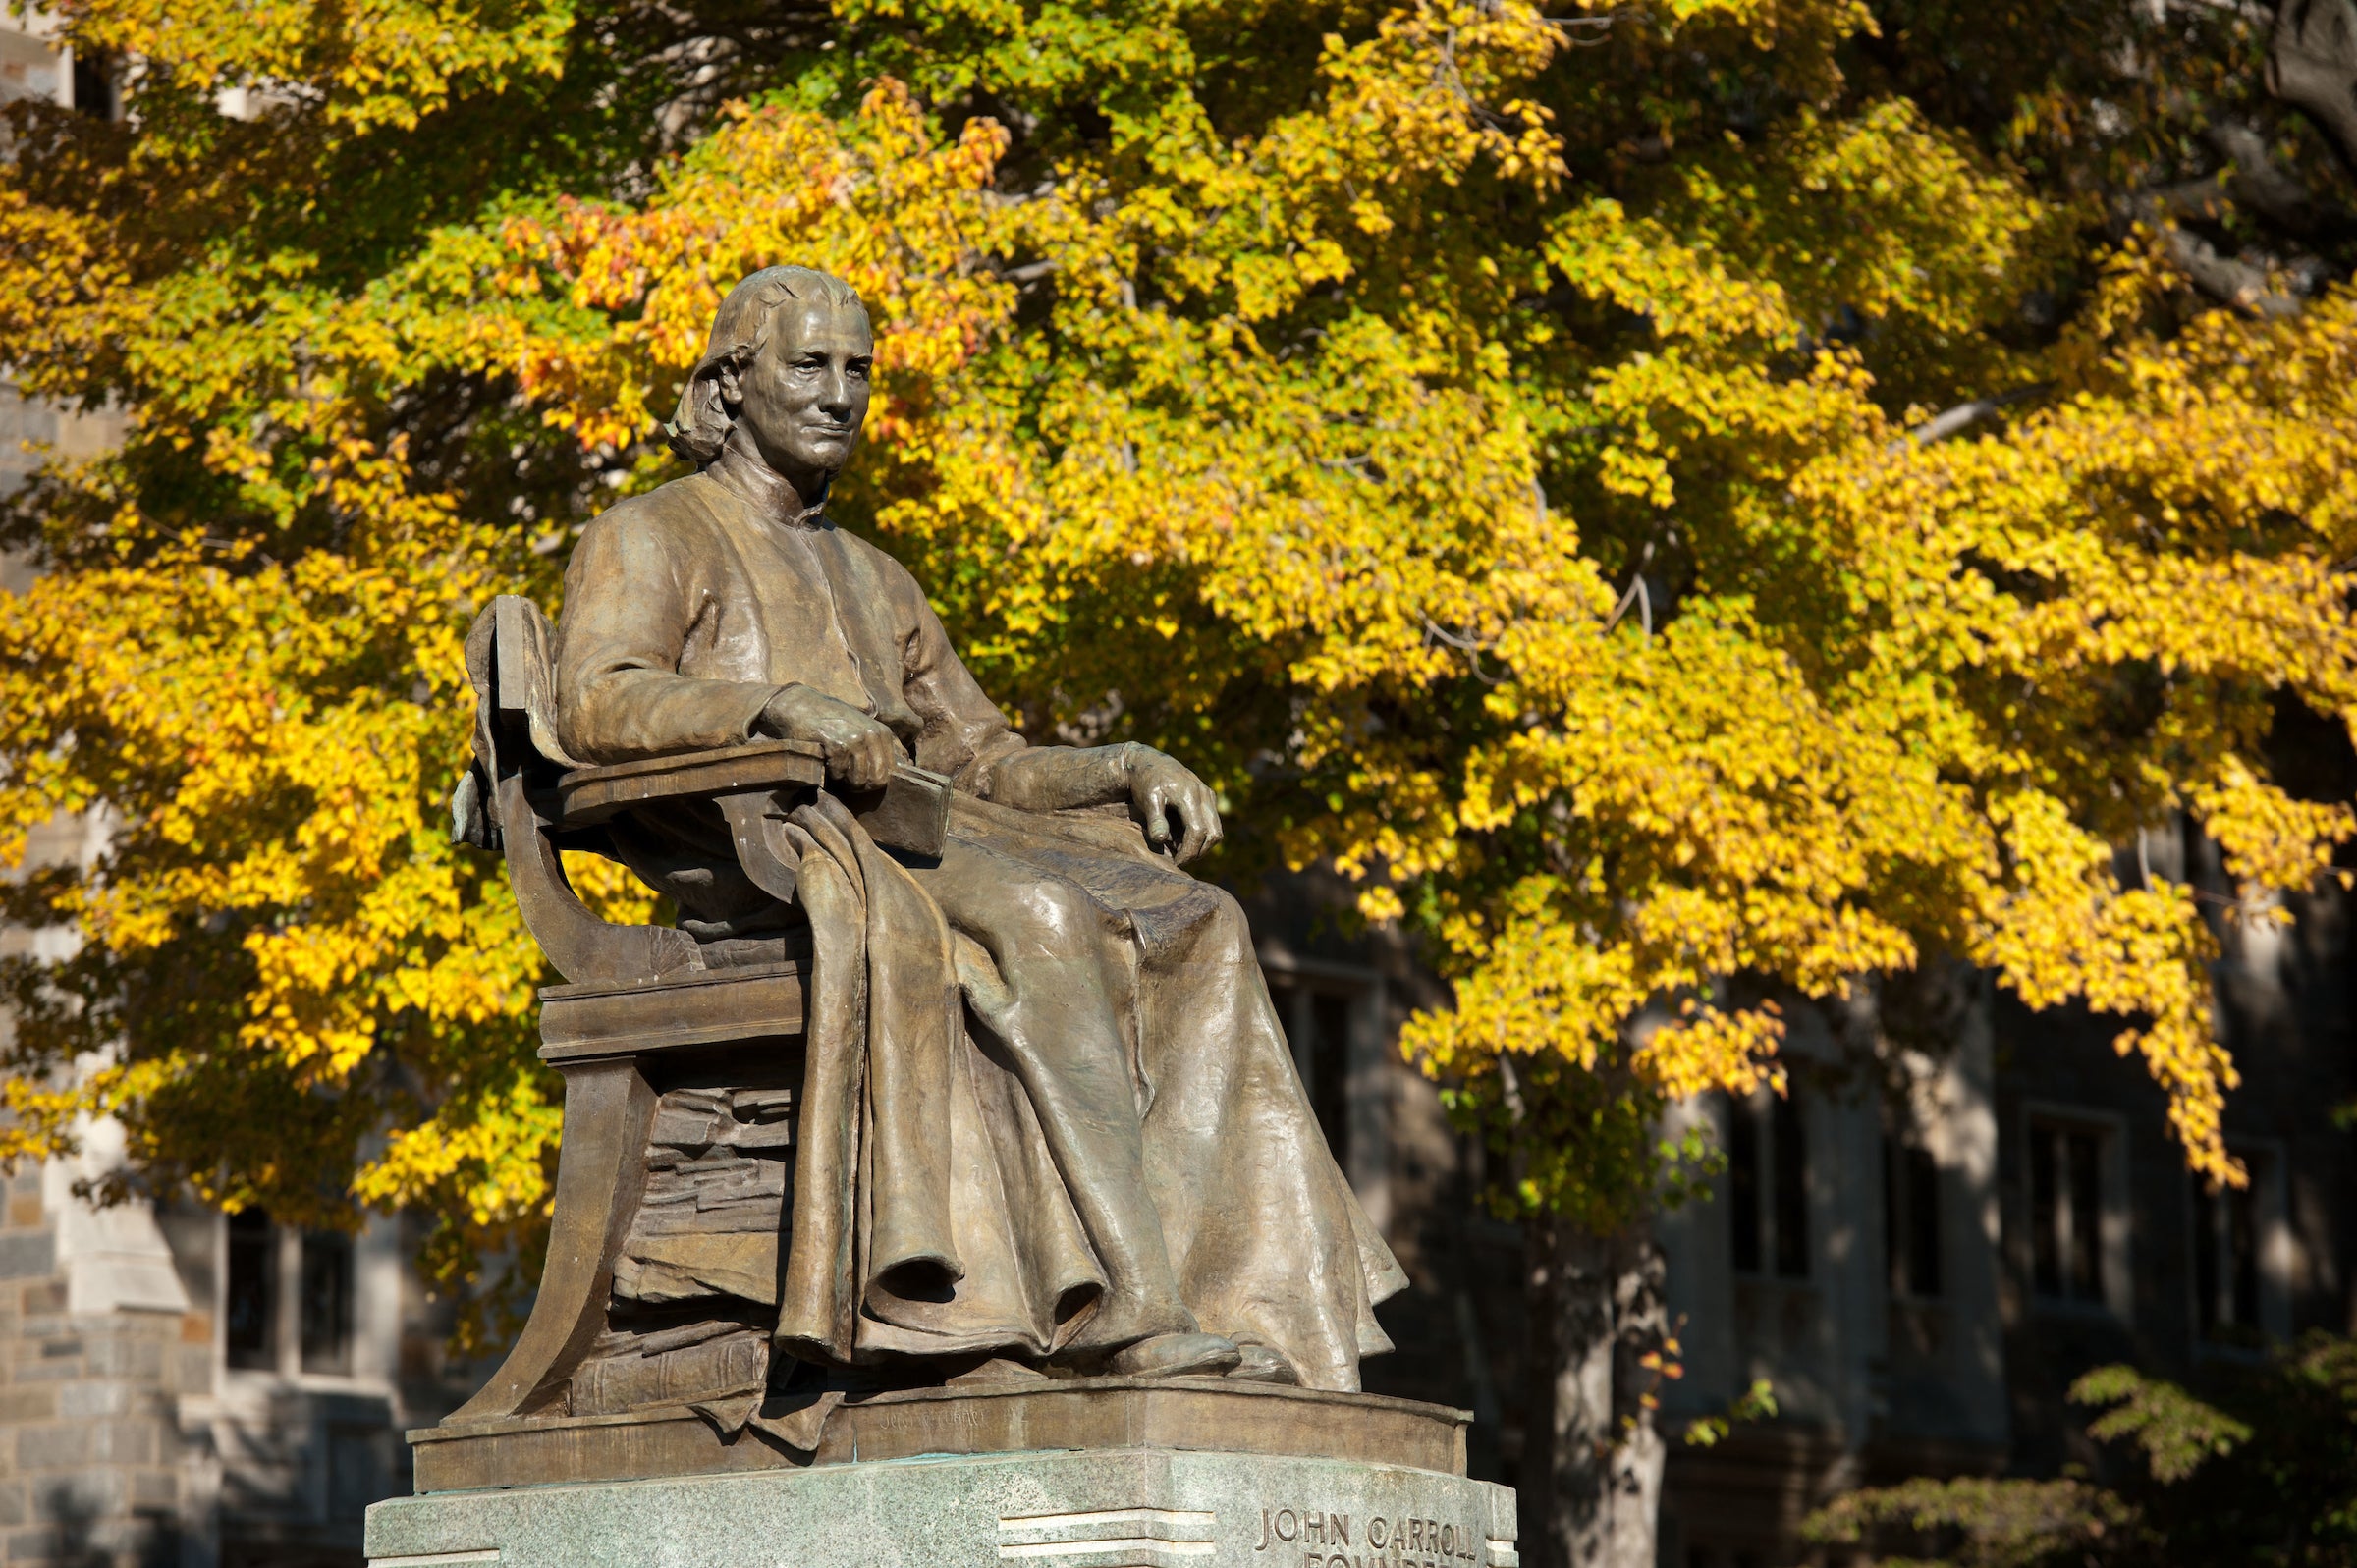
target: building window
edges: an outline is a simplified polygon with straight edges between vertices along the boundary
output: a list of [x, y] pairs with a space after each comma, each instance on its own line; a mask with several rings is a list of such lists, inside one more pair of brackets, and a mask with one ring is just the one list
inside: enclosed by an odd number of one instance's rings
[[1771, 1099], [1769, 1121], [1773, 1147], [1775, 1173], [1773, 1201], [1775, 1270], [1781, 1277], [1803, 1278], [1808, 1274], [1808, 1242], [1806, 1179], [1807, 1161], [1802, 1121], [1798, 1105], [1788, 1094]]
[[1762, 1201], [1761, 1119], [1747, 1103], [1737, 1102], [1730, 1107], [1727, 1149], [1727, 1181], [1733, 1265], [1738, 1273], [1760, 1273], [1764, 1264]]
[[266, 1212], [251, 1207], [226, 1218], [222, 1313], [225, 1359], [231, 1369], [290, 1375], [351, 1376], [353, 1369], [356, 1281], [354, 1239], [341, 1232], [301, 1231], [274, 1223]]
[[341, 1232], [305, 1232], [301, 1239], [300, 1351], [302, 1372], [348, 1376], [351, 1370], [354, 1275], [353, 1238]]
[[2257, 1345], [2263, 1340], [2261, 1244], [2258, 1197], [2260, 1177], [2259, 1162], [2244, 1158], [2252, 1179], [2247, 1187], [2213, 1189], [2197, 1181], [2193, 1195], [2193, 1245], [2197, 1325], [2202, 1340], [2223, 1344]]
[[1335, 984], [1309, 984], [1299, 977], [1270, 980], [1270, 997], [1287, 1035], [1318, 1124], [1338, 1164], [1347, 1165], [1349, 1134], [1348, 1100], [1351, 1023], [1357, 993]]
[[1884, 1146], [1885, 1213], [1886, 1241], [1892, 1293], [1919, 1299], [1939, 1298], [1943, 1290], [1940, 1171], [1929, 1151], [1916, 1144], [1887, 1137]]
[[225, 1318], [227, 1365], [237, 1369], [275, 1370], [277, 1363], [274, 1303], [276, 1279], [276, 1235], [267, 1213], [250, 1207], [227, 1217]]
[[75, 50], [72, 58], [71, 84], [73, 109], [97, 119], [110, 120], [117, 118], [120, 106], [117, 75], [114, 58], [102, 52]]
[[1768, 1096], [1759, 1101], [1731, 1103], [1727, 1132], [1727, 1194], [1733, 1266], [1739, 1273], [1762, 1273], [1771, 1260], [1777, 1276], [1799, 1279], [1809, 1275], [1809, 1243], [1806, 1137], [1800, 1108], [1790, 1096]]
[[2107, 1300], [2102, 1260], [2102, 1221], [2104, 1211], [2103, 1133], [2084, 1127], [2032, 1123], [2029, 1144], [2033, 1283], [2036, 1294], [2051, 1301], [2099, 1306]]

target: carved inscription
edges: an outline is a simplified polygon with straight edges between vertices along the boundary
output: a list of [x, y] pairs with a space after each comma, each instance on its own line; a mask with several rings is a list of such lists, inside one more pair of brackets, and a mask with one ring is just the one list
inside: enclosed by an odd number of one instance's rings
[[1257, 1552], [1272, 1553], [1272, 1562], [1300, 1552], [1302, 1568], [1453, 1568], [1454, 1563], [1482, 1563], [1486, 1534], [1474, 1526], [1452, 1521], [1379, 1514], [1354, 1521], [1351, 1514], [1320, 1508], [1263, 1508]]

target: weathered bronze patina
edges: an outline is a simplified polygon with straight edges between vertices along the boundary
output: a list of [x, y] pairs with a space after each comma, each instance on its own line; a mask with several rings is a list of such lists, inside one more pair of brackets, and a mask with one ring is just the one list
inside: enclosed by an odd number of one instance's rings
[[[922, 1450], [946, 1401], [1037, 1388], [1024, 1430], [1094, 1430], [1082, 1411], [1160, 1410], [1151, 1390], [1268, 1384], [1355, 1391], [1359, 1357], [1390, 1348], [1370, 1309], [1405, 1281], [1329, 1155], [1294, 1069], [1235, 901], [1180, 869], [1221, 835], [1213, 793], [1181, 764], [1145, 746], [1029, 746], [979, 689], [909, 573], [827, 517], [824, 506], [866, 413], [872, 345], [864, 309], [839, 280], [786, 266], [749, 277], [726, 298], [673, 426], [673, 444], [699, 471], [613, 509], [587, 528], [571, 561], [560, 628], [513, 599], [487, 613], [468, 648], [481, 702], [476, 767], [455, 802], [461, 836], [505, 849], [526, 919], [572, 984], [545, 994], [543, 1054], [570, 1078], [556, 1237], [534, 1319], [500, 1376], [433, 1440], [483, 1439], [449, 1453], [560, 1453], [655, 1439], [597, 1434], [636, 1415], [730, 1444], [747, 1429], [802, 1455], [832, 1453], [862, 1427], [826, 1424], [847, 1398]], [[567, 846], [612, 854], [677, 904], [676, 929], [610, 927], [572, 896], [557, 856]], [[1313, 1447], [1307, 1407], [1270, 1405], [1288, 1440]], [[491, 1485], [505, 1461], [483, 1456], [452, 1473]], [[673, 1435], [663, 1468], [693, 1467], [692, 1438]], [[1431, 1411], [1432, 1439], [1448, 1447], [1460, 1416]]]

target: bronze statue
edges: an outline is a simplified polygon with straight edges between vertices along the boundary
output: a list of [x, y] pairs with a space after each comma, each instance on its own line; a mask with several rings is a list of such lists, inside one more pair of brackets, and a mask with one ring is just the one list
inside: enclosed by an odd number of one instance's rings
[[[909, 572], [825, 515], [829, 488], [852, 454], [869, 402], [872, 338], [861, 302], [840, 280], [800, 267], [770, 267], [729, 294], [681, 399], [671, 442], [699, 471], [616, 507], [588, 526], [571, 560], [547, 703], [561, 756], [592, 769], [772, 740], [816, 747], [829, 784], [787, 813], [755, 822], [706, 801], [658, 801], [609, 816], [611, 851], [675, 902], [700, 970], [810, 955], [805, 1051], [788, 1178], [767, 1176], [786, 1235], [774, 1292], [738, 1291], [776, 1310], [772, 1345], [802, 1362], [1011, 1379], [1069, 1375], [1210, 1376], [1353, 1391], [1360, 1357], [1391, 1348], [1370, 1308], [1405, 1282], [1328, 1152], [1293, 1067], [1235, 900], [1178, 869], [1221, 838], [1214, 794], [1178, 761], [1145, 746], [1030, 746], [979, 689]], [[888, 834], [855, 807], [900, 784], [946, 804], [946, 829]], [[724, 1265], [663, 1263], [658, 1249], [614, 1277], [653, 1301], [663, 1268], [726, 1295]], [[757, 1128], [761, 1117], [706, 1087], [715, 1117]]]

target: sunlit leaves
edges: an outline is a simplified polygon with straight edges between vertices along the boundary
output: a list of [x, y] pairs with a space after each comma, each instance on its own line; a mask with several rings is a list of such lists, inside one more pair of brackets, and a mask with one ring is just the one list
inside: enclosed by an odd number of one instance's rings
[[[490, 865], [443, 842], [442, 801], [466, 743], [459, 635], [492, 592], [555, 593], [565, 544], [599, 507], [679, 471], [654, 436], [726, 288], [780, 259], [830, 267], [861, 290], [879, 332], [880, 398], [836, 511], [910, 563], [984, 679], [1036, 732], [1153, 739], [1210, 776], [1236, 807], [1238, 843], [1353, 878], [1365, 916], [1415, 922], [1457, 1005], [1410, 1021], [1405, 1047], [1520, 1153], [1511, 1198], [1609, 1222], [1656, 1171], [1649, 1120], [1667, 1097], [1777, 1082], [1775, 994], [1822, 997], [1940, 951], [1983, 963], [2032, 1004], [2092, 1003], [2162, 1086], [2193, 1162], [2230, 1178], [2220, 1127], [2234, 1065], [2214, 1038], [2207, 968], [2219, 940], [2191, 887], [2123, 867], [2119, 847], [2180, 811], [2210, 831], [2256, 920], [2327, 867], [2353, 821], [2270, 782], [2262, 745], [2276, 701], [2357, 717], [2357, 655], [2336, 565], [2357, 553], [2357, 300], [2334, 292], [2271, 324], [2191, 309], [2144, 241], [2097, 255], [2083, 205], [1906, 93], [1849, 79], [1870, 20], [1848, 0], [1707, 0], [1571, 19], [1502, 0], [1308, 8], [1205, 0], [1069, 7], [866, 0], [842, 8], [846, 45], [701, 124], [679, 158], [581, 158], [606, 175], [362, 211], [374, 247], [331, 262], [336, 189], [265, 189], [249, 149], [209, 164], [186, 233], [122, 197], [170, 117], [46, 142], [28, 142], [0, 192], [0, 357], [44, 396], [118, 400], [134, 420], [122, 452], [51, 472], [25, 520], [50, 575], [0, 607], [0, 832], [102, 807], [113, 834], [98, 865], [26, 882], [13, 912], [80, 927], [88, 945], [37, 987], [9, 1091], [23, 1149], [113, 1108], [153, 1169], [220, 1197], [333, 1217], [350, 1197], [453, 1215], [439, 1262], [526, 1236], [544, 1206], [560, 1108], [528, 1047], [537, 960]], [[529, 100], [594, 24], [566, 9], [250, 8], [90, 0], [71, 20], [185, 88], [270, 84], [286, 143], [467, 164], [436, 128]], [[1926, 448], [1906, 431], [1946, 400], [2045, 387], [2011, 424]], [[2023, 298], [2078, 280], [2072, 314], [2043, 338], [2016, 331]], [[77, 1089], [40, 1075], [112, 1031], [123, 1050]], [[620, 910], [634, 895], [617, 871], [581, 862], [578, 881]]]

